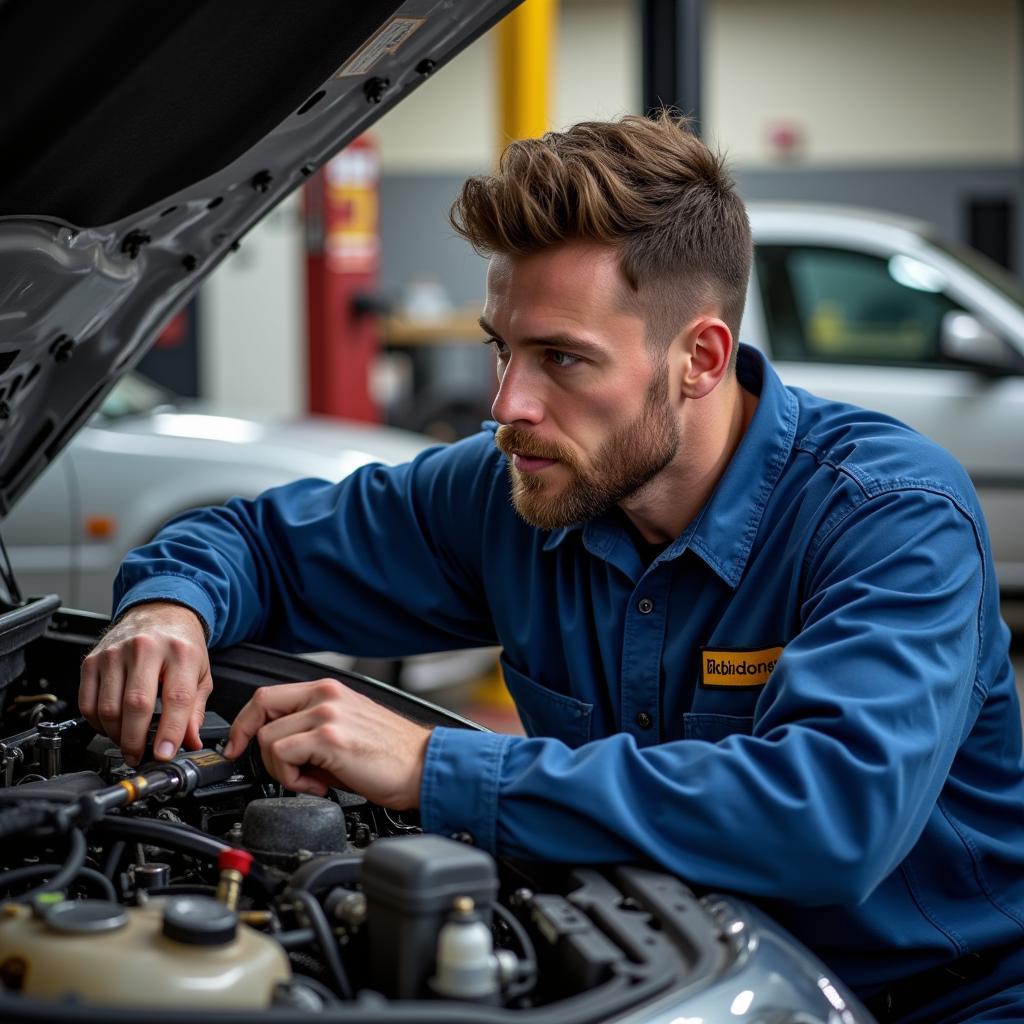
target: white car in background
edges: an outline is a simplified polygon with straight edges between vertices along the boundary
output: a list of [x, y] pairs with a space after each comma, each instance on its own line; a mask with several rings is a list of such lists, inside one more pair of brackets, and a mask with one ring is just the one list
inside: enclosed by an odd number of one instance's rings
[[740, 336], [767, 354], [785, 382], [821, 395], [878, 410], [900, 419], [942, 444], [967, 468], [977, 488], [988, 522], [1000, 585], [1005, 595], [1024, 595], [1024, 291], [1018, 281], [979, 253], [941, 243], [927, 224], [878, 211], [850, 207], [781, 202], [749, 204], [756, 259]]
[[97, 413], [18, 502], [3, 524], [4, 537], [22, 589], [27, 593], [59, 593], [68, 606], [109, 614], [113, 578], [125, 553], [150, 539], [164, 522], [182, 512], [201, 505], [220, 504], [234, 496], [253, 498], [264, 490], [308, 475], [338, 481], [367, 462], [403, 463], [436, 442], [425, 436], [393, 428], [314, 417], [287, 421], [227, 415], [204, 404], [179, 398], [134, 373], [119, 380]]
[[[3, 534], [21, 586], [26, 594], [58, 593], [68, 606], [109, 615], [114, 575], [127, 551], [149, 540], [166, 520], [197, 506], [219, 504], [234, 496], [253, 498], [266, 489], [306, 476], [338, 480], [371, 461], [395, 464], [408, 461], [438, 441], [421, 434], [389, 427], [312, 416], [288, 420], [226, 415], [223, 409], [177, 396], [134, 372], [119, 380], [96, 414], [18, 502], [3, 523]], [[471, 681], [493, 669], [496, 649], [487, 648], [392, 659], [356, 659], [340, 652], [313, 652], [336, 667], [353, 669], [417, 693]]]
[[[789, 202], [749, 204], [756, 250], [741, 338], [767, 353], [785, 381], [828, 397], [879, 410], [907, 422], [951, 451], [971, 474], [986, 510], [1000, 584], [1007, 596], [1024, 595], [1024, 373], [1024, 292], [1014, 278], [972, 250], [950, 248], [924, 223], [875, 210]], [[218, 503], [236, 494], [248, 497], [304, 474], [339, 479], [367, 461], [403, 462], [433, 442], [422, 434], [320, 418], [287, 423], [226, 416], [198, 403], [185, 403], [134, 374], [121, 381], [92, 420], [20, 501], [4, 523], [4, 536], [26, 591], [61, 593], [69, 606], [108, 612], [111, 581], [125, 552], [150, 538], [169, 517], [196, 505]], [[463, 396], [479, 410], [477, 421], [488, 416], [489, 395]]]

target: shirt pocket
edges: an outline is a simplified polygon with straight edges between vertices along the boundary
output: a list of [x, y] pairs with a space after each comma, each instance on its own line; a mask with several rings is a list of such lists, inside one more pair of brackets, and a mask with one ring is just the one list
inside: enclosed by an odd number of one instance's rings
[[590, 741], [593, 704], [550, 690], [529, 678], [510, 666], [503, 655], [500, 660], [505, 681], [525, 730], [529, 736], [550, 736], [560, 739], [573, 749]]
[[754, 716], [713, 713], [685, 713], [684, 718], [684, 738], [716, 743], [732, 735], [752, 735]]

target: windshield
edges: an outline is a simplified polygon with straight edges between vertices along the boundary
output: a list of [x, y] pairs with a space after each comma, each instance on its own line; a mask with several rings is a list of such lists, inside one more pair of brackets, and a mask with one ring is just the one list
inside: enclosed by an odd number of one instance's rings
[[931, 245], [953, 257], [964, 264], [972, 271], [1014, 303], [1024, 307], [1024, 284], [1004, 268], [973, 248], [948, 242], [934, 237], [927, 238]]
[[101, 415], [109, 419], [117, 419], [150, 413], [159, 407], [173, 406], [179, 400], [175, 394], [136, 372], [132, 372], [125, 375], [106, 396], [99, 410]]

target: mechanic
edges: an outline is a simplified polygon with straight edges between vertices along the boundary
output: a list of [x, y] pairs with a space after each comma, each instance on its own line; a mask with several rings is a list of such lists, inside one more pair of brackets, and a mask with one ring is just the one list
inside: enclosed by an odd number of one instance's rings
[[679, 120], [666, 115], [587, 124], [509, 146], [495, 175], [469, 178], [451, 212], [455, 228], [490, 260], [482, 328], [496, 355], [499, 386], [491, 424], [477, 435], [397, 467], [367, 466], [338, 483], [310, 479], [178, 518], [125, 560], [116, 582], [116, 623], [82, 665], [81, 710], [137, 760], [159, 689], [163, 703], [156, 755], [195, 745], [212, 682], [206, 648], [252, 640], [287, 648], [382, 656], [501, 644], [503, 671], [528, 737], [420, 726], [329, 680], [261, 688], [236, 718], [227, 753], [237, 757], [255, 735], [269, 770], [290, 790], [318, 794], [340, 785], [394, 809], [418, 808], [426, 831], [467, 833], [488, 852], [559, 862], [654, 861], [699, 887], [737, 891], [763, 904], [890, 1021], [1024, 1021], [1024, 792], [1020, 716], [985, 523], [967, 473], [937, 446], [892, 419], [786, 388], [760, 354], [736, 343], [753, 250], [745, 209], [720, 160]]

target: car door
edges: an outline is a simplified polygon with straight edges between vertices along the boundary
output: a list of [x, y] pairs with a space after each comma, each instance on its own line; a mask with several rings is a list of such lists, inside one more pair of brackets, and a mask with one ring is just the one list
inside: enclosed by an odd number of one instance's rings
[[0, 531], [7, 546], [16, 578], [24, 595], [59, 594], [67, 605], [76, 600], [78, 527], [75, 509], [77, 494], [75, 474], [71, 455], [73, 444], [39, 476], [0, 525]]
[[[932, 259], [923, 243], [913, 251], [900, 251], [883, 245], [777, 236], [756, 243], [753, 322], [764, 331], [763, 345], [786, 384], [802, 386], [815, 393], [888, 413], [936, 440], [955, 455], [973, 477], [988, 519], [1001, 584], [1006, 591], [1024, 590], [1024, 418], [1024, 359], [1019, 342], [985, 307], [983, 282], [961, 276], [947, 253]], [[1006, 367], [998, 373], [950, 357], [943, 341], [949, 314], [966, 313], [982, 324], [995, 326], [1007, 351]]]

